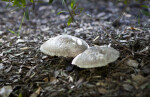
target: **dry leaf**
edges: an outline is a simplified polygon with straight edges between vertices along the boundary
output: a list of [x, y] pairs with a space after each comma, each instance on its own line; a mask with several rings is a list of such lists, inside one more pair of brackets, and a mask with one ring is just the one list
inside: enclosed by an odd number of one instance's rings
[[95, 41], [100, 38], [98, 37], [100, 36], [98, 36], [94, 39], [92, 40]]
[[59, 80], [54, 77], [51, 77], [50, 80], [51, 84], [56, 84], [58, 81]]
[[40, 86], [35, 92], [30, 95], [30, 97], [36, 97], [40, 94], [41, 88]]
[[30, 48], [28, 47], [22, 47], [24, 48], [19, 48], [24, 51], [24, 50], [28, 50]]
[[132, 86], [129, 84], [123, 84], [123, 88], [127, 91], [129, 91], [133, 90], [133, 86]]
[[12, 69], [12, 65], [4, 71], [6, 72], [7, 73]]
[[25, 42], [24, 40], [20, 39], [19, 38], [16, 42], [16, 43], [20, 43]]
[[48, 56], [43, 56], [42, 59], [44, 59], [48, 58]]
[[129, 66], [137, 68], [139, 65], [139, 63], [137, 61], [132, 59], [128, 59], [125, 63]]
[[4, 43], [4, 40], [2, 39], [0, 39], [0, 43]]
[[39, 65], [36, 65], [34, 66], [27, 72], [26, 77], [28, 77], [32, 74], [30, 73]]
[[80, 79], [76, 82], [76, 86], [79, 86], [83, 83], [84, 79], [82, 76], [81, 78], [78, 78]]
[[1, 71], [4, 67], [4, 66], [1, 62], [0, 64], [0, 69]]
[[49, 81], [47, 76], [46, 78], [42, 79], [46, 82], [48, 82]]
[[2, 35], [4, 32], [5, 31], [0, 31], [0, 35]]
[[73, 77], [72, 76], [68, 76], [69, 82], [73, 82]]
[[106, 86], [106, 83], [105, 83], [101, 81], [100, 81], [95, 84], [98, 86]]
[[106, 94], [108, 91], [106, 89], [102, 88], [98, 88], [98, 92], [101, 94]]
[[0, 91], [0, 97], [9, 97], [10, 94], [13, 90], [11, 86], [5, 86], [1, 88]]
[[143, 31], [141, 29], [137, 28], [131, 26], [131, 27], [126, 28], [130, 30], [134, 30]]
[[139, 74], [140, 75], [133, 75], [132, 78], [138, 85], [142, 84], [146, 79], [146, 78]]

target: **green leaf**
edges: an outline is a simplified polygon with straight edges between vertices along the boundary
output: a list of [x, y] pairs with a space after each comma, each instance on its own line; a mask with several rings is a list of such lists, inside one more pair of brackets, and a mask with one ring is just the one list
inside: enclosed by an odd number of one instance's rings
[[25, 16], [28, 21], [29, 19], [29, 12], [28, 8], [25, 12]]
[[9, 0], [8, 0], [3, 0], [1, 1], [10, 2]]
[[20, 32], [22, 25], [23, 21], [24, 23], [25, 11], [20, 25], [19, 28], [18, 32]]
[[49, 0], [49, 4], [52, 4], [53, 0]]
[[70, 5], [73, 10], [75, 4], [75, 0], [71, 0], [71, 4]]
[[21, 0], [22, 6], [25, 7], [26, 5], [26, 0]]
[[11, 2], [15, 0], [1, 0], [7, 2]]
[[13, 6], [17, 6], [19, 1], [15, 0], [14, 0], [13, 5]]
[[19, 93], [18, 97], [22, 97], [22, 93]]
[[35, 0], [31, 0], [29, 1], [33, 3], [34, 1]]
[[141, 10], [141, 13], [145, 15], [150, 17], [150, 13], [147, 11]]
[[10, 1], [6, 6], [7, 9], [10, 5]]
[[68, 20], [67, 25], [68, 23], [68, 26], [71, 24], [72, 20], [71, 16]]
[[124, 4], [127, 5], [128, 4], [128, 0], [124, 0]]
[[58, 15], [62, 13], [66, 13], [68, 11], [61, 11], [56, 14]]
[[145, 87], [150, 88], [150, 83], [146, 83], [141, 86], [139, 87], [142, 89], [147, 88]]
[[64, 5], [66, 1], [67, 0], [62, 0], [62, 5]]
[[138, 24], [140, 24], [141, 18], [140, 20], [140, 16], [138, 16]]
[[146, 5], [141, 5], [141, 7], [146, 8], [150, 8]]
[[10, 0], [13, 1], [12, 4], [13, 2], [13, 6], [21, 7], [25, 7], [26, 5], [26, 0]]
[[80, 13], [85, 9], [83, 8], [78, 8], [78, 9], [80, 12]]
[[8, 29], [11, 33], [16, 35], [18, 36], [20, 35], [16, 32], [12, 30]]

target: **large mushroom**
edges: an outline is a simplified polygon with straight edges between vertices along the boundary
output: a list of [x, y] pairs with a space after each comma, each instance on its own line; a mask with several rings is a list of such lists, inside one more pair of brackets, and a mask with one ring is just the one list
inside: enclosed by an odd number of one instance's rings
[[94, 46], [92, 47], [91, 47], [86, 50], [82, 53], [77, 56], [73, 59], [72, 64], [77, 66], [81, 68], [89, 68], [100, 67], [105, 66], [110, 63], [116, 61], [119, 56], [119, 52], [113, 48], [112, 47], [104, 46]]
[[73, 58], [77, 56], [77, 55], [81, 53], [89, 47], [89, 45], [83, 40], [79, 38], [69, 35], [61, 35], [51, 38], [41, 45], [40, 49], [42, 53], [43, 52], [45, 54], [52, 56], [58, 56], [69, 57], [73, 57]]

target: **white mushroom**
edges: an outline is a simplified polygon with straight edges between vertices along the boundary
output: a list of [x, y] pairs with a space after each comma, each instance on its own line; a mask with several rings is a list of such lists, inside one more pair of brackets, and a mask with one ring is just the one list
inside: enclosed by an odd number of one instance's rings
[[61, 35], [54, 37], [49, 39], [49, 40], [42, 44], [40, 48], [41, 52], [42, 52], [51, 56], [59, 56], [70, 57], [74, 57], [81, 53], [89, 47], [87, 43], [83, 40], [79, 38], [69, 35]]
[[119, 56], [119, 52], [113, 48], [112, 47], [102, 46], [93, 46], [95, 47], [91, 47], [86, 50], [82, 53], [77, 56], [73, 59], [72, 64], [77, 66], [81, 68], [89, 68], [100, 67], [105, 66], [109, 63], [114, 62]]

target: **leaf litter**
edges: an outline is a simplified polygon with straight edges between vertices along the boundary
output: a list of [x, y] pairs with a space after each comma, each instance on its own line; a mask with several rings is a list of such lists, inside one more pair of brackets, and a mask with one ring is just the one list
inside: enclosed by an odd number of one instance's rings
[[[24, 22], [20, 31], [20, 36], [16, 36], [9, 32], [8, 29], [16, 31], [20, 26], [15, 22], [20, 22], [22, 19], [17, 17], [22, 15], [22, 11], [15, 11], [12, 13], [8, 13], [11, 8], [5, 9], [5, 4], [0, 1], [0, 13], [1, 11], [0, 20], [0, 61], [0, 89], [1, 87], [0, 93], [5, 89], [6, 96], [21, 97], [22, 94], [25, 97], [70, 97], [96, 97], [100, 96], [104, 97], [109, 96], [121, 96], [146, 97], [150, 96], [150, 38], [150, 24], [148, 23], [149, 19], [141, 14], [141, 21], [139, 25], [137, 22], [137, 18], [134, 17], [139, 12], [137, 7], [127, 8], [130, 10], [118, 21], [117, 25], [112, 23], [120, 14], [122, 10], [123, 4], [120, 3], [116, 4], [112, 1], [108, 0], [108, 2], [104, 1], [98, 1], [92, 0], [93, 2], [86, 0], [80, 2], [80, 6], [84, 7], [86, 12], [91, 15], [89, 16], [85, 14], [76, 17], [79, 24], [79, 26], [73, 23], [68, 26], [66, 24], [68, 15], [66, 14], [58, 15], [54, 14], [57, 13], [61, 10], [63, 10], [61, 3], [57, 1], [52, 5], [48, 5], [45, 3], [37, 4], [38, 8], [36, 9], [39, 11], [38, 15], [32, 14], [33, 19]], [[116, 61], [110, 64], [106, 67], [90, 69], [81, 69], [77, 67], [71, 68], [73, 69], [66, 70], [66, 66], [72, 63], [62, 61], [62, 57], [52, 57], [41, 53], [39, 49], [40, 45], [45, 41], [54, 36], [60, 35], [61, 34], [67, 34], [75, 36], [84, 39], [90, 46], [97, 45], [110, 45], [116, 49], [120, 51], [120, 58]], [[9, 86], [8, 91], [5, 87]]]

